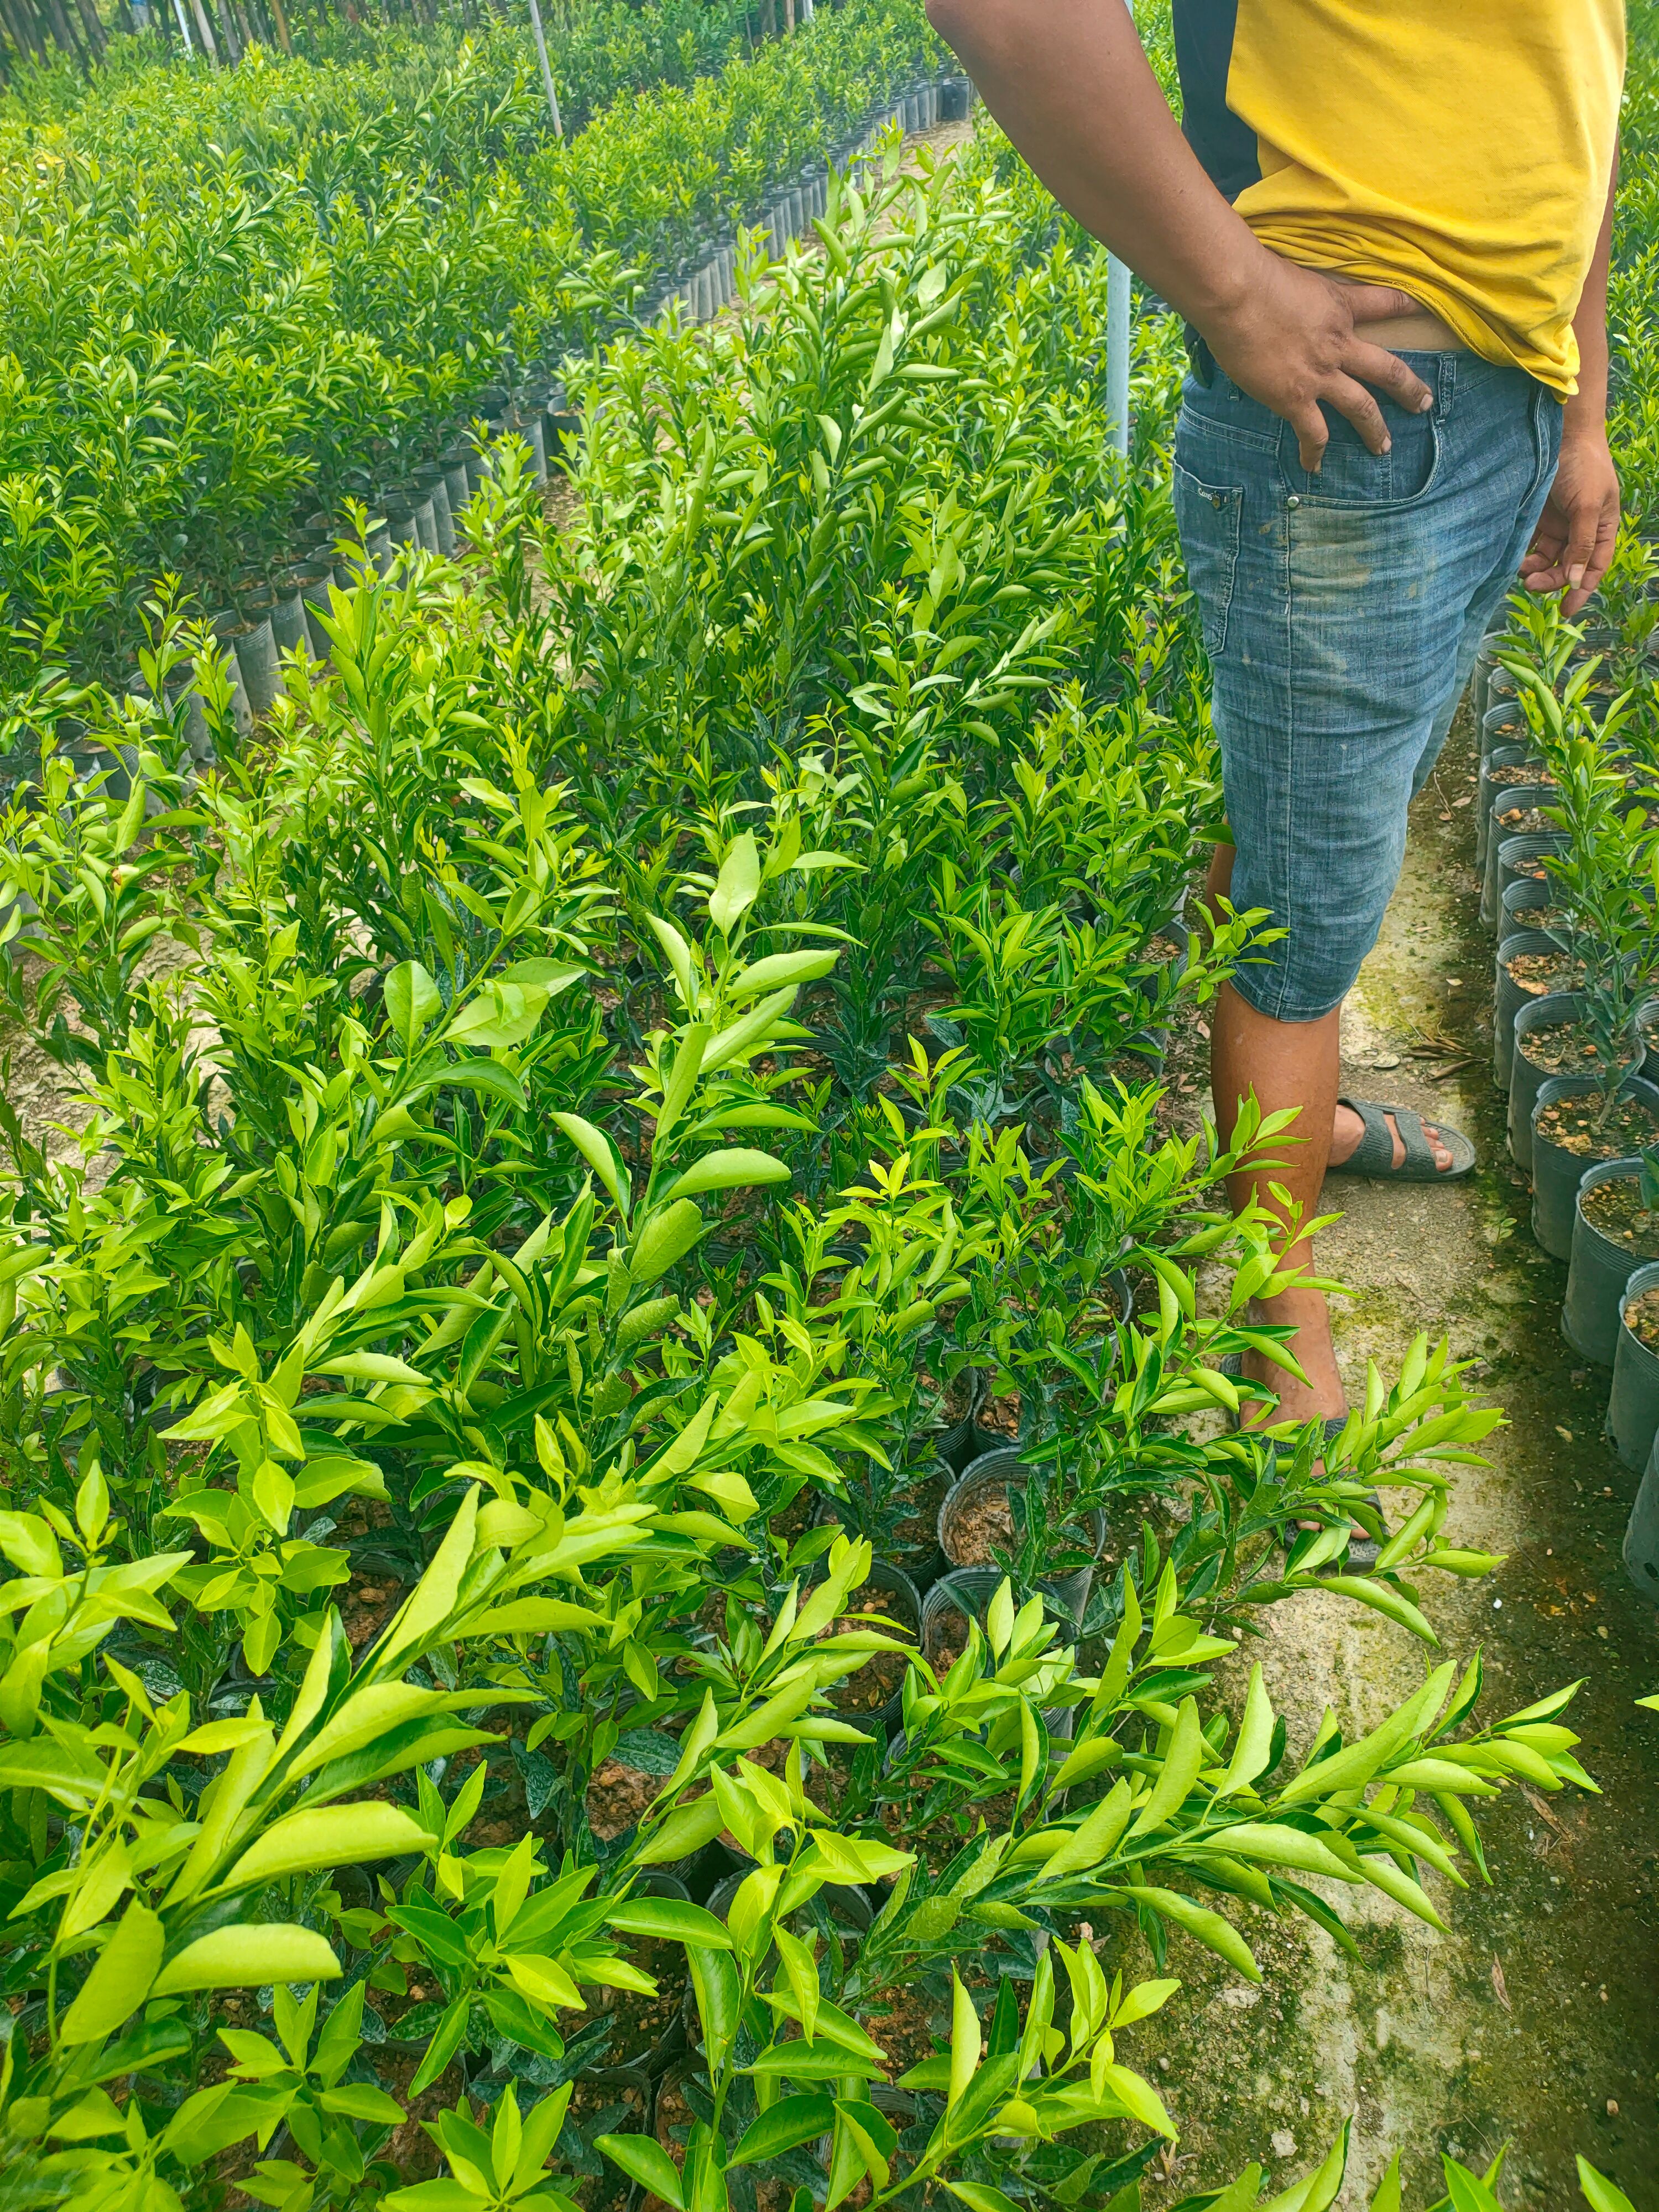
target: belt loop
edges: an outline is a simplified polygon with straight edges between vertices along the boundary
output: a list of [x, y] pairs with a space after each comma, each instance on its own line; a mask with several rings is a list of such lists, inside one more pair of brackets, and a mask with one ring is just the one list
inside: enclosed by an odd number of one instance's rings
[[1437, 381], [1437, 386], [1434, 411], [1437, 421], [1443, 421], [1450, 411], [1455, 396], [1456, 358], [1455, 352], [1446, 350], [1438, 354]]

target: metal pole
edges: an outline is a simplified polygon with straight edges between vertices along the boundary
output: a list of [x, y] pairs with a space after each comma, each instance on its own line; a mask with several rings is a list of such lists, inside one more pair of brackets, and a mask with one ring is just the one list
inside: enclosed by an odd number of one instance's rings
[[562, 119], [546, 46], [538, 0], [528, 0], [530, 16], [548, 104], [555, 135], [560, 137], [563, 136]]
[[1108, 257], [1107, 404], [1112, 447], [1118, 454], [1127, 456], [1128, 450], [1131, 273], [1127, 266], [1113, 254]]
[[[1130, 334], [1132, 275], [1127, 266], [1114, 255], [1109, 255], [1108, 273], [1107, 406], [1113, 449], [1125, 457], [1128, 452]], [[1133, 19], [1133, 0], [1126, 0]]]

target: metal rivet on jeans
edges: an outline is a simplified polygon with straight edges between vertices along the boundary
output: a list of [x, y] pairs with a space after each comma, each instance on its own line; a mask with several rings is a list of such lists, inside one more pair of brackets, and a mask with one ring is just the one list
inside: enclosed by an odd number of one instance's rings
[[1294, 508], [1299, 506], [1299, 496], [1293, 494], [1288, 495], [1286, 503], [1289, 507]]

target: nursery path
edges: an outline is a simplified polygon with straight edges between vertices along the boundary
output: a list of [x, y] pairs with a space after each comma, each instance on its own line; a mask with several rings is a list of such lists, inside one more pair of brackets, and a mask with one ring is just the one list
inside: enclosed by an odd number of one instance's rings
[[[1350, 1006], [1344, 1035], [1346, 1091], [1447, 1115], [1476, 1139], [1483, 1164], [1475, 1179], [1446, 1189], [1333, 1181], [1325, 1197], [1345, 1218], [1322, 1242], [1322, 1269], [1352, 1287], [1337, 1304], [1336, 1348], [1352, 1393], [1363, 1390], [1366, 1358], [1395, 1369], [1416, 1332], [1449, 1335], [1510, 1417], [1486, 1447], [1492, 1467], [1465, 1474], [1447, 1529], [1451, 1541], [1509, 1554], [1493, 1578], [1471, 1584], [1427, 1577], [1425, 1603], [1449, 1658], [1484, 1649], [1489, 1716], [1511, 1711], [1583, 1675], [1587, 1685], [1566, 1717], [1585, 1739], [1578, 1754], [1606, 1796], [1511, 1790], [1484, 1820], [1494, 1887], [1437, 1894], [1451, 1934], [1441, 1936], [1372, 1893], [1345, 1893], [1364, 1964], [1346, 1960], [1320, 1932], [1255, 1920], [1279, 1966], [1261, 1996], [1182, 1948], [1187, 1998], [1170, 2007], [1162, 2083], [1182, 2127], [1177, 2178], [1149, 2201], [1217, 2183], [1255, 2156], [1287, 2185], [1352, 2112], [1358, 2116], [1344, 2208], [1363, 2205], [1392, 2148], [1405, 2148], [1408, 2203], [1428, 2202], [1441, 2148], [1482, 2165], [1510, 2142], [1505, 2204], [1561, 2212], [1577, 2203], [1574, 2152], [1614, 2176], [1641, 2212], [1659, 2212], [1659, 1718], [1632, 1704], [1659, 1687], [1659, 1617], [1626, 1580], [1619, 1549], [1635, 1481], [1600, 1437], [1606, 1377], [1577, 1365], [1557, 1327], [1566, 1271], [1531, 1243], [1524, 1188], [1510, 1169], [1489, 1065], [1492, 940], [1479, 926], [1473, 860], [1474, 754], [1465, 712], [1436, 780], [1414, 808], [1404, 877]], [[1309, 1594], [1278, 1608], [1257, 1650], [1295, 1746], [1305, 1746], [1328, 1698], [1350, 1735], [1371, 1726], [1422, 1680], [1423, 1647], [1370, 1613]], [[1466, 1045], [1471, 1064], [1439, 1083], [1411, 1049], [1426, 1033]]]

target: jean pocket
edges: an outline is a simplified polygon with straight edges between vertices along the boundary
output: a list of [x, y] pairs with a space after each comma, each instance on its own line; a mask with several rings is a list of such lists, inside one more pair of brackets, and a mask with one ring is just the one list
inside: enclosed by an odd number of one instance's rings
[[1173, 464], [1173, 504], [1190, 585], [1199, 605], [1204, 646], [1213, 658], [1224, 652], [1239, 553], [1243, 495], [1243, 484], [1218, 484], [1204, 482], [1177, 460]]
[[1408, 416], [1402, 409], [1383, 403], [1391, 448], [1379, 456], [1370, 452], [1352, 425], [1328, 405], [1323, 410], [1330, 434], [1320, 471], [1312, 473], [1301, 467], [1295, 431], [1286, 423], [1280, 434], [1280, 474], [1285, 488], [1303, 506], [1362, 508], [1401, 507], [1425, 495], [1439, 471], [1441, 428], [1434, 412]]

